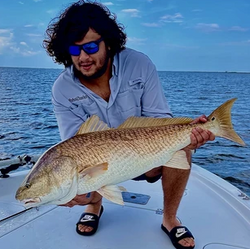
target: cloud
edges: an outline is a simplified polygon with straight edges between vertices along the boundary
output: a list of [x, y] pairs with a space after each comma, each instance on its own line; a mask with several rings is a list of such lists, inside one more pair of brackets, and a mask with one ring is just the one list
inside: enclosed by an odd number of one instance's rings
[[29, 47], [27, 43], [25, 42], [20, 42], [21, 47], [20, 47], [16, 44], [11, 44], [13, 45], [9, 46], [9, 49], [16, 54], [18, 54], [26, 57], [29, 56], [33, 56], [38, 54], [42, 52], [40, 51], [33, 51], [33, 49]]
[[20, 42], [20, 45], [27, 46], [27, 43], [25, 42]]
[[28, 56], [32, 56], [36, 55], [40, 53], [40, 51], [31, 51], [33, 50], [29, 48], [21, 49], [20, 47], [16, 46], [10, 46], [10, 48], [12, 51], [13, 52], [17, 54], [19, 54], [26, 57]]
[[12, 40], [14, 40], [14, 34], [12, 30], [10, 29], [0, 29], [0, 54], [2, 54], [11, 51], [12, 55], [15, 54], [19, 54], [25, 56], [32, 56], [37, 54], [41, 52], [39, 51], [33, 51], [33, 49], [29, 47], [27, 43], [23, 41], [18, 44]]
[[250, 29], [239, 27], [241, 26], [234, 26], [230, 28], [231, 31], [235, 31], [244, 32], [248, 31]]
[[41, 42], [43, 39], [43, 35], [38, 33], [28, 33], [24, 34], [28, 37], [29, 42], [34, 43], [34, 44], [41, 43]]
[[36, 51], [28, 50], [24, 50], [26, 51], [22, 51], [21, 54], [24, 56], [33, 56], [41, 53], [41, 51]]
[[19, 1], [18, 3], [22, 5], [25, 4], [23, 2]]
[[162, 25], [159, 23], [142, 23], [143, 26], [150, 27], [159, 27]]
[[139, 17], [139, 15], [138, 15], [140, 11], [136, 9], [123, 9], [122, 12], [125, 13], [130, 14], [131, 17]]
[[46, 13], [50, 15], [54, 15], [53, 16], [57, 13], [57, 10], [55, 9], [49, 9], [51, 10], [47, 10]]
[[173, 15], [165, 15], [160, 18], [161, 23], [162, 22], [169, 23], [179, 23], [183, 22], [183, 15], [182, 17], [181, 13], [177, 13]]
[[234, 42], [236, 41], [231, 42], [229, 41], [230, 42], [221, 43], [218, 45], [227, 46], [249, 46], [250, 44], [250, 40], [244, 40], [242, 41], [238, 41]]
[[28, 24], [24, 26], [25, 28], [34, 27], [34, 25], [30, 24]]
[[115, 5], [111, 2], [106, 2], [102, 3], [103, 5], [110, 6]]
[[7, 34], [11, 32], [11, 30], [9, 29], [0, 29], [0, 34], [6, 34], [7, 32]]
[[7, 48], [13, 44], [12, 40], [14, 35], [13, 34], [12, 30], [10, 29], [0, 29], [0, 54]]
[[167, 23], [182, 23], [183, 21], [183, 17], [181, 13], [177, 13], [173, 15], [165, 15], [161, 17], [160, 18], [157, 22], [147, 23], [142, 23], [143, 26], [150, 27], [160, 27]]
[[127, 40], [128, 42], [139, 45], [144, 45], [146, 40], [147, 40], [147, 39], [132, 37], [128, 37]]
[[32, 0], [35, 2], [39, 2], [43, 0], [41, 0]]
[[30, 37], [42, 37], [42, 34], [29, 33], [25, 34]]
[[220, 29], [219, 25], [215, 23], [210, 24], [202, 23], [198, 23], [195, 28], [205, 32], [210, 32], [219, 31]]

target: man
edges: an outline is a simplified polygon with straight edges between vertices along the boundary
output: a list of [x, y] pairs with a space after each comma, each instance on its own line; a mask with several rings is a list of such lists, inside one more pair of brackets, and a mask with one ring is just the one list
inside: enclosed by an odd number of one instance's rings
[[[111, 127], [117, 127], [131, 116], [172, 117], [160, 83], [156, 69], [148, 57], [141, 53], [125, 47], [126, 36], [121, 25], [116, 23], [116, 19], [107, 8], [97, 3], [87, 2], [83, 0], [73, 4], [60, 15], [58, 19], [54, 19], [47, 29], [47, 37], [44, 41], [44, 45], [49, 55], [53, 57], [57, 63], [64, 64], [65, 69], [55, 82], [52, 91], [52, 99], [61, 137], [64, 140], [74, 136], [83, 122], [89, 117], [94, 114]], [[188, 179], [190, 171], [173, 169], [165, 167], [158, 167], [133, 180], [146, 180], [153, 183], [162, 177], [162, 182], [164, 198], [164, 211], [162, 228], [169, 236], [176, 248], [194, 248], [194, 238], [187, 228], [182, 226], [176, 218], [176, 213]], [[88, 205], [77, 224], [76, 230], [79, 234], [88, 236], [94, 234], [98, 227], [99, 219], [103, 211], [102, 198], [97, 192], [78, 196], [65, 205], [69, 207], [76, 205]], [[191, 150], [196, 149], [209, 140], [214, 140], [214, 136], [211, 132], [197, 128], [192, 131], [191, 144], [185, 148], [188, 160], [191, 165]], [[178, 238], [174, 236], [178, 228], [184, 229], [184, 235]], [[207, 122], [204, 115], [192, 122]], [[90, 215], [93, 221], [87, 221]]]

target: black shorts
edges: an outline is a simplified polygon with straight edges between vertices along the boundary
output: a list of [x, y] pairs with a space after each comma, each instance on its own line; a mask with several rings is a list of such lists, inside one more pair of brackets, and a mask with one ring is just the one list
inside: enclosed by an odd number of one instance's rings
[[141, 175], [137, 177], [132, 179], [132, 180], [139, 181], [145, 180], [150, 183], [153, 183], [157, 181], [161, 178], [162, 175], [161, 174], [154, 177], [148, 177], [144, 174]]

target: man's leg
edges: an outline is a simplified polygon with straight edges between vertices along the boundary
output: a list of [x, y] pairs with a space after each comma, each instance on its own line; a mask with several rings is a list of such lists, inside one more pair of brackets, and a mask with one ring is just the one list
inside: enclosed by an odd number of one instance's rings
[[[164, 167], [163, 166], [162, 175], [162, 181], [164, 200], [163, 226], [169, 231], [170, 231], [175, 227], [180, 225], [180, 223], [176, 218], [177, 210], [184, 192], [187, 181], [189, 176], [190, 170], [185, 170], [175, 169]], [[187, 247], [192, 246], [194, 246], [194, 242], [193, 238], [187, 238], [179, 241], [180, 244]]]
[[[164, 199], [164, 209], [163, 222], [163, 226], [169, 231], [181, 223], [176, 219], [177, 211], [187, 183], [190, 174], [190, 170], [172, 169], [174, 168], [162, 167], [162, 183]], [[179, 241], [180, 244], [187, 247], [195, 245], [193, 238], [186, 238]], [[189, 163], [191, 166], [191, 151], [187, 150], [186, 152]]]
[[[97, 214], [95, 215], [100, 216], [100, 212], [102, 203], [102, 196], [96, 192], [92, 192], [90, 198], [89, 203], [86, 207], [84, 212], [88, 213]], [[78, 230], [80, 230], [82, 232], [87, 232], [87, 233], [92, 231], [94, 229], [90, 226], [88, 226], [80, 224], [78, 226]]]
[[[163, 205], [164, 206], [163, 225], [169, 232], [175, 227], [181, 225], [179, 221], [176, 218], [177, 211], [182, 197], [190, 174], [190, 170], [175, 169], [167, 167], [161, 166], [163, 167], [156, 168], [146, 173], [146, 177], [152, 177], [158, 174], [162, 173], [162, 182], [164, 202]], [[193, 238], [186, 238], [179, 241], [182, 246], [188, 247], [196, 245]], [[186, 151], [189, 163], [191, 164], [191, 150]]]

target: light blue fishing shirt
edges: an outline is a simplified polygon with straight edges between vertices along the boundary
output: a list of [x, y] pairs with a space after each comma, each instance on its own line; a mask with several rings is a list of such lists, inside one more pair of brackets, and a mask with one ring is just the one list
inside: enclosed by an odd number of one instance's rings
[[108, 102], [83, 85], [74, 75], [73, 66], [67, 68], [59, 75], [54, 84], [52, 90], [52, 102], [54, 107], [54, 111], [58, 124], [60, 134], [62, 141], [75, 135], [83, 122], [89, 117], [95, 114], [110, 127], [117, 127], [126, 120], [129, 116], [169, 117], [173, 117], [165, 97], [163, 91], [155, 66], [147, 56], [137, 51], [127, 48], [114, 56], [112, 68], [112, 76], [109, 82], [110, 86], [111, 94]]

